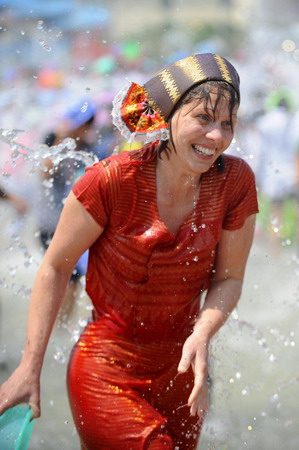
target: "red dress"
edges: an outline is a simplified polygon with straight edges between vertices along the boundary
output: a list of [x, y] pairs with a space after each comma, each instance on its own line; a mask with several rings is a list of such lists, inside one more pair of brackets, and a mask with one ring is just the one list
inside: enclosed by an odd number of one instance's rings
[[216, 248], [222, 229], [233, 230], [241, 228], [247, 216], [258, 212], [254, 176], [249, 166], [241, 159], [225, 155], [225, 170], [221, 174], [216, 166], [202, 175], [199, 199], [193, 211], [182, 224], [176, 234], [170, 232], [159, 216], [156, 198], [156, 167], [157, 153], [155, 144], [136, 151], [110, 157], [90, 167], [73, 188], [73, 192], [86, 209], [104, 229], [103, 235], [90, 247], [86, 289], [94, 306], [93, 321], [88, 324], [72, 352], [68, 373], [68, 385], [71, 407], [83, 448], [115, 450], [168, 449], [196, 449], [201, 424], [197, 418], [190, 416], [187, 400], [193, 385], [193, 376], [191, 368], [186, 374], [177, 375], [177, 366], [181, 356], [182, 345], [191, 332], [200, 306], [200, 295], [208, 286], [214, 265]]

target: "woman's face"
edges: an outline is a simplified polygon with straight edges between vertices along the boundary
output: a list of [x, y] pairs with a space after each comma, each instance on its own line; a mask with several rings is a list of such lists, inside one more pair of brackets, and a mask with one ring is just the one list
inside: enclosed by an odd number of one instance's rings
[[[230, 117], [229, 104], [229, 94], [224, 94], [217, 103], [217, 92], [211, 92], [207, 105], [205, 100], [200, 101], [196, 98], [187, 104], [184, 104], [174, 115], [172, 119], [172, 128], [173, 140], [176, 152], [176, 156], [179, 160], [180, 167], [191, 174], [196, 175], [207, 171], [215, 161], [229, 146], [233, 138], [233, 131], [236, 121], [237, 105], [233, 111], [232, 118]], [[169, 145], [171, 150], [170, 157], [171, 159], [175, 150]]]

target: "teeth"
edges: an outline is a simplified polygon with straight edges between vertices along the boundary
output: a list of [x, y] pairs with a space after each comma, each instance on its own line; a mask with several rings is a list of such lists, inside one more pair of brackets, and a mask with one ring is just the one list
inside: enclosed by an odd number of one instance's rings
[[207, 155], [214, 155], [214, 151], [197, 145], [192, 145], [193, 148], [199, 153], [201, 153]]

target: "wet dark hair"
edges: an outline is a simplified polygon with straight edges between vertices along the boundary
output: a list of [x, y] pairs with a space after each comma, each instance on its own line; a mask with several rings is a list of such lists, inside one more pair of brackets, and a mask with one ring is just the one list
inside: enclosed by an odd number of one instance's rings
[[[218, 94], [214, 106], [213, 114], [215, 112], [221, 99], [228, 94], [229, 108], [229, 112], [232, 130], [233, 132], [232, 118], [234, 107], [240, 104], [239, 97], [236, 91], [230, 84], [223, 81], [206, 81], [191, 88], [178, 102], [167, 119], [169, 126], [169, 140], [163, 142], [162, 140], [158, 148], [158, 155], [161, 159], [162, 152], [165, 152], [168, 159], [170, 150], [168, 146], [169, 141], [170, 141], [175, 151], [176, 151], [173, 139], [171, 123], [171, 120], [176, 111], [177, 111], [184, 105], [190, 103], [195, 99], [197, 99], [199, 103], [203, 101], [205, 102], [204, 107], [207, 110], [210, 99], [210, 94], [213, 92]], [[224, 159], [221, 154], [216, 161], [219, 171], [223, 172], [224, 168]]]

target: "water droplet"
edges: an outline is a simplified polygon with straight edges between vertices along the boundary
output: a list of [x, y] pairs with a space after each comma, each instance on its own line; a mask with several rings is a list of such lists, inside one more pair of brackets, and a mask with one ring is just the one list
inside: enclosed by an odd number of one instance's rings
[[78, 323], [80, 327], [85, 327], [87, 324], [87, 320], [85, 319], [81, 319], [83, 318], [79, 319]]
[[66, 362], [66, 357], [63, 351], [60, 347], [57, 346], [56, 349], [56, 353], [53, 355], [55, 360], [60, 363], [63, 364]]
[[81, 112], [85, 112], [87, 110], [88, 106], [88, 102], [84, 102], [84, 103], [81, 108]]
[[296, 46], [295, 42], [292, 40], [284, 40], [281, 45], [282, 49], [286, 52], [293, 52], [295, 50]]
[[9, 273], [11, 276], [15, 276], [17, 271], [17, 267], [10, 267], [9, 269]]
[[37, 25], [37, 29], [42, 30], [43, 28], [43, 22], [44, 24], [43, 20], [39, 20]]
[[50, 46], [46, 44], [44, 40], [42, 39], [38, 39], [38, 41], [41, 47], [42, 46], [46, 51], [50, 52], [52, 50]]

